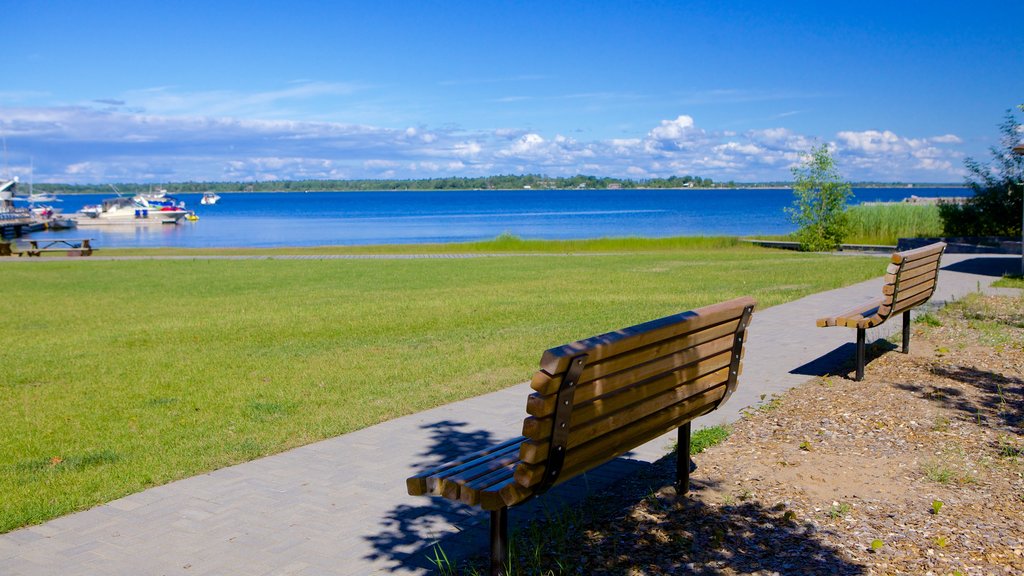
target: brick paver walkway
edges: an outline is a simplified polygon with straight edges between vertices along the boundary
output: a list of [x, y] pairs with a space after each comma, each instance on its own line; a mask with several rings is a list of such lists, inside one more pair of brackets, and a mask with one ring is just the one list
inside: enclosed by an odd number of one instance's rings
[[[454, 454], [516, 436], [520, 429], [528, 385], [523, 385], [433, 409], [266, 458], [150, 489], [92, 509], [0, 536], [0, 574], [5, 576], [38, 575], [124, 575], [417, 574], [427, 572], [430, 543], [439, 540], [449, 557], [486, 550], [486, 515], [441, 500], [406, 496], [404, 479], [416, 470]], [[738, 390], [722, 409], [697, 422], [696, 427], [737, 420], [742, 409], [759, 403], [761, 396], [781, 392], [853, 356], [853, 329], [816, 329], [814, 320], [846, 302], [864, 301], [878, 294], [881, 278], [756, 312], [749, 334], [744, 370]], [[1018, 257], [946, 255], [935, 302], [947, 301], [987, 287], [1004, 272], [1018, 269]], [[661, 438], [581, 479], [563, 485], [528, 506], [557, 506], [662, 457], [671, 438]], [[897, 320], [869, 333], [870, 340], [899, 330]], [[513, 522], [528, 515], [517, 508], [511, 514]]]

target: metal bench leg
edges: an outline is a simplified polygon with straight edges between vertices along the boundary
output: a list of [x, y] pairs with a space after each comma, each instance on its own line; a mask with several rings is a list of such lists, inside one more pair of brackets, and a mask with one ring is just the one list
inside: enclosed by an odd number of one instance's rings
[[907, 354], [909, 353], [910, 334], [911, 314], [909, 310], [908, 310], [903, 313], [902, 323], [902, 353]]
[[687, 494], [689, 490], [690, 456], [691, 424], [692, 423], [688, 422], [678, 428], [677, 455], [677, 469], [676, 490], [677, 494]]
[[857, 328], [856, 373], [855, 381], [861, 381], [864, 375], [866, 330], [863, 328]]
[[490, 547], [491, 551], [490, 566], [490, 576], [505, 576], [508, 563], [508, 508], [504, 507], [491, 512], [490, 527]]

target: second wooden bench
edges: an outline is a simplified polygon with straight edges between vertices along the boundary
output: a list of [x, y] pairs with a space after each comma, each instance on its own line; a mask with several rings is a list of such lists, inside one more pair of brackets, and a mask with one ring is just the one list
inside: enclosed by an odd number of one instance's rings
[[911, 309], [927, 302], [935, 292], [941, 258], [947, 244], [940, 242], [916, 249], [894, 253], [886, 270], [881, 296], [835, 315], [817, 319], [818, 327], [843, 326], [857, 329], [856, 380], [862, 380], [864, 374], [866, 329], [880, 325], [901, 312], [903, 317], [902, 352], [909, 353]]

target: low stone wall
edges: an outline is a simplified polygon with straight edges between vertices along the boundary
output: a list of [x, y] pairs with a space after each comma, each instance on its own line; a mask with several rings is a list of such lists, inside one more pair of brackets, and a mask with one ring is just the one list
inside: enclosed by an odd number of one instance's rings
[[1021, 254], [1021, 241], [1007, 238], [993, 237], [952, 237], [950, 238], [902, 238], [898, 239], [897, 251], [902, 251], [917, 248], [940, 241], [947, 243], [946, 253], [953, 254], [973, 254], [977, 253], [998, 254]]

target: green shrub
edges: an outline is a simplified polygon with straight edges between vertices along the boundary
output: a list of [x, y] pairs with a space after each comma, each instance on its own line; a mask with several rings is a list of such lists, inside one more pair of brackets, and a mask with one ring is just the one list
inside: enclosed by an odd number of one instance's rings
[[1022, 204], [1024, 200], [1024, 157], [1013, 152], [1020, 139], [1021, 125], [1009, 109], [1000, 128], [1000, 145], [991, 147], [992, 165], [984, 165], [972, 158], [966, 158], [965, 163], [968, 173], [966, 184], [975, 194], [964, 204], [940, 204], [939, 208], [944, 225], [945, 234], [951, 236], [994, 236], [1017, 237], [1021, 235], [1022, 216]]
[[853, 194], [850, 184], [842, 180], [826, 144], [813, 149], [804, 159], [802, 165], [793, 169], [794, 181], [793, 190], [796, 197], [792, 207], [786, 209], [791, 221], [800, 226], [795, 235], [803, 251], [824, 251], [838, 249], [848, 234], [849, 228], [846, 206]]

